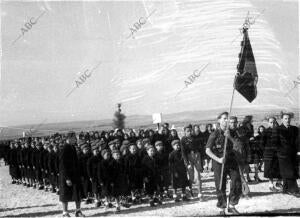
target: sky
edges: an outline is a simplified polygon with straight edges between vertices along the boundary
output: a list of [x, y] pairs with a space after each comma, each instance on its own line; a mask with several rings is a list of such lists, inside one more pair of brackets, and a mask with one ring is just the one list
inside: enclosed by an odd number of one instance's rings
[[[250, 26], [249, 33], [258, 72], [258, 96], [250, 105], [238, 92], [234, 96], [233, 108], [288, 109], [299, 107], [299, 88], [294, 89], [287, 95], [288, 91], [292, 89], [299, 74], [299, 29], [298, 2], [291, 0], [217, 0], [176, 1], [36, 1], [32, 2], [16, 1], [1, 1], [1, 64], [0, 103], [0, 126], [8, 126], [43, 122], [46, 118], [48, 123], [87, 120], [111, 119], [118, 103], [122, 103], [122, 111], [127, 115], [149, 115], [156, 113], [168, 114], [185, 111], [206, 110], [229, 107], [242, 36], [240, 30], [248, 11], [251, 18], [257, 20]], [[186, 86], [185, 82], [196, 70], [202, 71], [192, 84]], [[133, 25], [139, 21], [144, 24]]]

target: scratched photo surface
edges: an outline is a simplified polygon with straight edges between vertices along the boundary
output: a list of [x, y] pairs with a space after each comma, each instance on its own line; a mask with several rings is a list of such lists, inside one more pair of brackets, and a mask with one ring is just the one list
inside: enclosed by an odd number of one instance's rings
[[[182, 127], [189, 123], [196, 124], [215, 122], [218, 113], [229, 110], [243, 35], [242, 31], [243, 25], [247, 25], [257, 71], [257, 97], [250, 104], [240, 93], [235, 92], [232, 104], [232, 113], [240, 118], [249, 114], [253, 115], [255, 131], [259, 125], [267, 125], [266, 117], [276, 115], [281, 111], [294, 112], [293, 125], [299, 126], [299, 6], [297, 0], [209, 0], [187, 1], [179, 0], [157, 1], [16, 1], [2, 0], [1, 9], [0, 135], [1, 139], [12, 139], [28, 135], [42, 136], [60, 132], [75, 131], [108, 130], [112, 129], [113, 115], [118, 104], [122, 104], [122, 112], [126, 115], [125, 128], [157, 128], [152, 122], [152, 113], [162, 113], [162, 122], [168, 122], [176, 128], [180, 136], [184, 135]], [[0, 216], [56, 216], [61, 213], [57, 195], [39, 193], [33, 190], [21, 192], [9, 184], [8, 170], [1, 167], [0, 174]], [[253, 198], [247, 200], [241, 199], [240, 206], [242, 214], [300, 213], [299, 200], [287, 195], [268, 193], [268, 183], [262, 183], [250, 187], [254, 192]], [[209, 174], [206, 179], [211, 179], [204, 185], [212, 194], [206, 202], [190, 202], [186, 204], [167, 204], [154, 209], [147, 206], [135, 207], [120, 215], [135, 216], [200, 216], [217, 215], [213, 176]], [[110, 213], [84, 205], [87, 216], [115, 215]]]

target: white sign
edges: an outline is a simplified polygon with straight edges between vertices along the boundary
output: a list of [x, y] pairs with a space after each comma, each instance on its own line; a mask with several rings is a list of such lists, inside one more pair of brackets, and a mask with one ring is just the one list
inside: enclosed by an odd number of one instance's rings
[[155, 113], [152, 115], [153, 123], [154, 124], [161, 123], [162, 121], [162, 114], [160, 113]]

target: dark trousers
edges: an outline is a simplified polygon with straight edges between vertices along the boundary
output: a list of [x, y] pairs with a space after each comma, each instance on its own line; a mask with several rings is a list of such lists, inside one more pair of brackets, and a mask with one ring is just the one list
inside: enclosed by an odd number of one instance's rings
[[227, 204], [226, 195], [226, 182], [227, 176], [228, 174], [231, 180], [231, 181], [229, 197], [229, 203], [232, 205], [237, 205], [239, 201], [242, 191], [241, 180], [238, 166], [237, 162], [233, 159], [226, 159], [223, 176], [222, 187], [220, 191], [219, 187], [221, 175], [221, 171], [222, 165], [213, 160], [212, 165], [214, 170], [215, 186], [216, 186], [217, 198], [218, 202], [217, 203], [217, 207], [222, 208], [226, 208]]
[[296, 179], [291, 179], [283, 178], [283, 192], [298, 193], [299, 193], [299, 190]]

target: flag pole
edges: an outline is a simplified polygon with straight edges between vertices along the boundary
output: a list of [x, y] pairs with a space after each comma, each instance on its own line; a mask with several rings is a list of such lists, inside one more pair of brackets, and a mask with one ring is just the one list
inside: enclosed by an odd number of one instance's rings
[[[228, 142], [228, 138], [226, 135], [225, 140], [223, 155], [223, 161], [221, 170], [221, 174], [219, 188], [221, 191], [222, 187], [223, 179], [224, 169], [226, 154], [226, 150]], [[228, 122], [231, 115], [232, 107], [234, 98], [235, 86], [233, 89], [231, 100], [229, 111], [228, 119], [227, 121], [226, 130], [230, 129], [229, 128]]]

